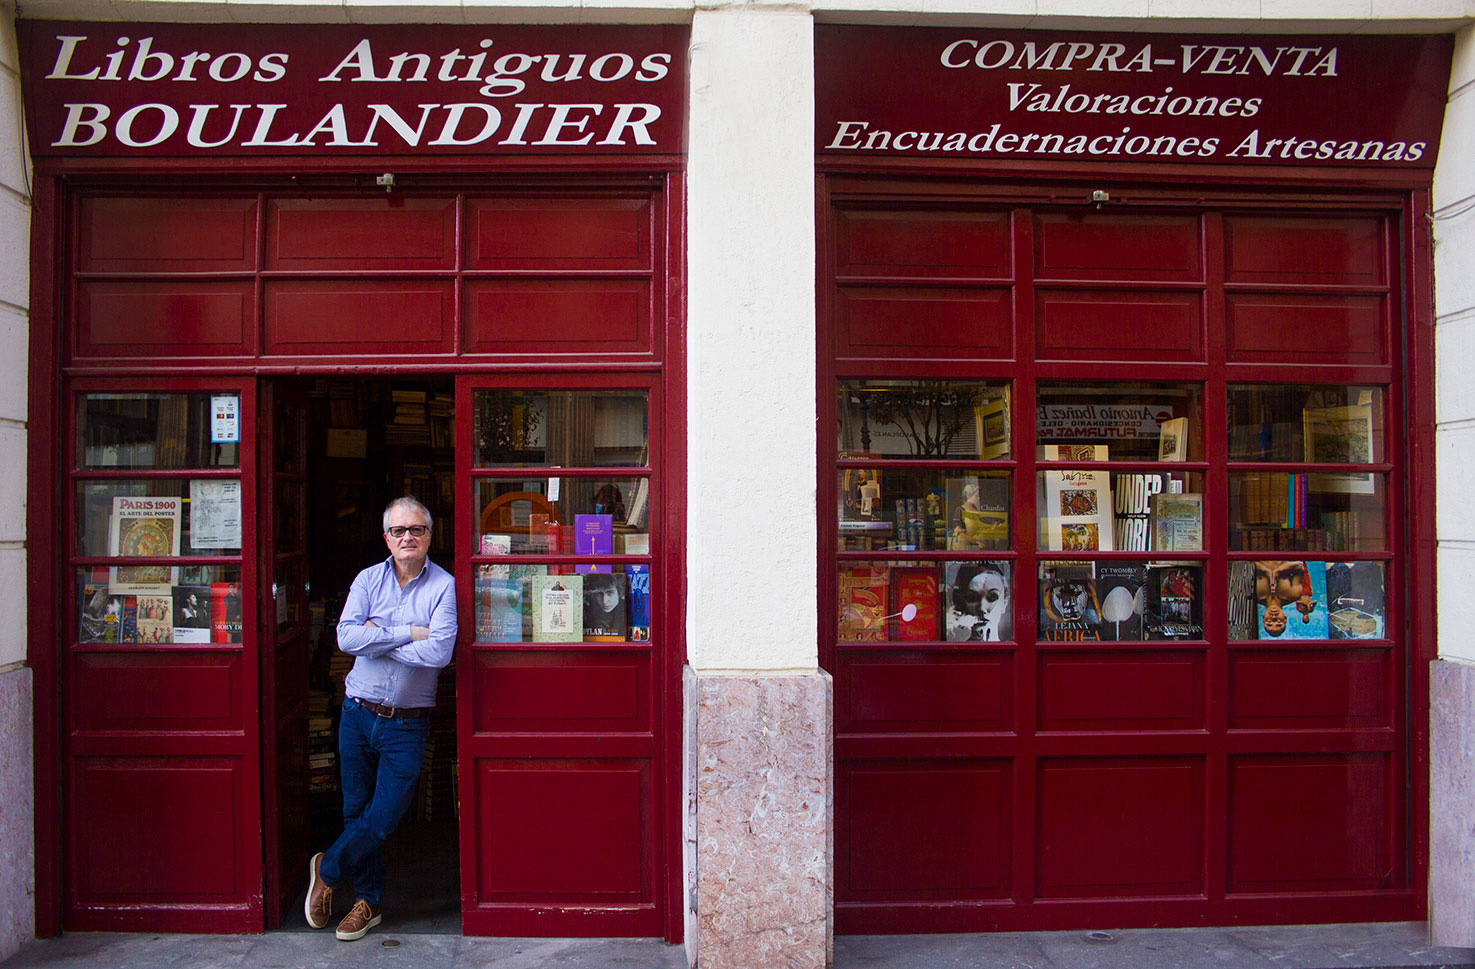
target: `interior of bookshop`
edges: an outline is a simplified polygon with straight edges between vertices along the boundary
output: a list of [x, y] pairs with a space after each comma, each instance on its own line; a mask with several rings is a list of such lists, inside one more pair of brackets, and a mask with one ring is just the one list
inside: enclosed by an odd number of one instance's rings
[[[300, 689], [307, 736], [277, 738], [282, 754], [306, 750], [299, 790], [279, 791], [279, 810], [304, 802], [309, 806], [312, 844], [320, 851], [342, 827], [335, 730], [352, 657], [337, 650], [335, 630], [351, 580], [360, 569], [387, 558], [380, 514], [391, 498], [414, 494], [433, 514], [431, 559], [453, 571], [456, 535], [471, 536], [473, 615], [460, 615], [463, 640], [470, 629], [479, 648], [522, 643], [644, 643], [650, 640], [650, 564], [577, 562], [580, 556], [649, 554], [648, 395], [644, 390], [566, 391], [487, 388], [472, 391], [470, 503], [457, 491], [453, 381], [335, 378], [285, 378], [269, 385], [277, 417], [257, 457], [269, 486], [276, 573], [262, 609], [275, 608], [275, 633], [264, 620], [261, 639], [274, 639], [278, 710]], [[74, 525], [76, 650], [139, 650], [242, 643], [241, 447], [240, 439], [219, 441], [220, 414], [239, 402], [220, 393], [84, 393], [77, 395]], [[406, 821], [389, 845], [391, 866], [410, 875], [389, 885], [399, 912], [459, 917], [455, 663], [441, 675], [418, 792]], [[174, 555], [176, 563], [156, 566], [140, 559]]]
[[[1207, 609], [1221, 609], [1229, 641], [1380, 640], [1387, 636], [1389, 474], [1384, 390], [1378, 386], [1229, 384], [1214, 411], [1224, 417], [1207, 427], [1203, 384], [1040, 382], [1035, 388], [1033, 439], [1019, 449], [1010, 384], [924, 380], [842, 380], [838, 390], [838, 641], [1008, 642], [1021, 638], [1022, 617], [1012, 604], [1026, 583], [1036, 582], [1035, 642], [1204, 640]], [[1018, 530], [1033, 521], [1032, 549], [1022, 548]], [[1033, 558], [1031, 575], [1019, 575], [1022, 558]]]

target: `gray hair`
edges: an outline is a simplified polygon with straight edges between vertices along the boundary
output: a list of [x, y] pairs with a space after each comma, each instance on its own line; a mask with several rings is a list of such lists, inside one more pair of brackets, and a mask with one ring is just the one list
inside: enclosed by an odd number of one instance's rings
[[390, 518], [393, 511], [398, 508], [402, 508], [416, 511], [422, 516], [427, 527], [433, 528], [433, 519], [430, 510], [422, 503], [413, 496], [407, 495], [393, 500], [385, 507], [382, 517], [383, 532], [387, 533], [390, 527]]

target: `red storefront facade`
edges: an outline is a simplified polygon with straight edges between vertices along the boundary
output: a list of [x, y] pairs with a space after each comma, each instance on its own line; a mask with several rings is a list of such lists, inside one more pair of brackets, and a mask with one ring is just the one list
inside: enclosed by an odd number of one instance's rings
[[[453, 834], [435, 850], [460, 870], [426, 875], [458, 889], [462, 924], [468, 934], [680, 936], [677, 749], [679, 744], [682, 404], [681, 238], [685, 30], [681, 28], [309, 28], [23, 23], [37, 170], [32, 374], [31, 535], [31, 590], [62, 589], [58, 610], [36, 610], [37, 674], [60, 691], [38, 696], [39, 752], [38, 853], [39, 928], [254, 932], [292, 918], [305, 860], [331, 827], [333, 785], [315, 737], [341, 672], [331, 662], [333, 588], [356, 563], [355, 529], [374, 536], [384, 497], [415, 490], [437, 514], [435, 557], [458, 576], [461, 635], [453, 671], [442, 674], [440, 768], [428, 765], [416, 812]], [[532, 599], [529, 575], [546, 576], [564, 597], [601, 572], [625, 589], [646, 582], [644, 622], [547, 636], [498, 624], [506, 597]], [[239, 612], [198, 641], [172, 600], [206, 586]], [[573, 545], [574, 522], [598, 511], [620, 544]], [[159, 544], [132, 543], [128, 514], [153, 514]]]
[[[835, 917], [837, 932], [913, 932], [1415, 919], [1423, 916], [1427, 875], [1427, 663], [1434, 658], [1432, 285], [1425, 217], [1449, 51], [1447, 38], [1214, 37], [839, 27], [817, 28], [821, 579], [832, 604], [821, 622], [821, 664], [835, 676]], [[1316, 420], [1333, 413], [1360, 421], [1358, 447], [1332, 452]], [[1382, 600], [1360, 627], [1346, 610], [1376, 597], [1344, 588], [1350, 575], [1372, 576]], [[1167, 530], [1173, 499], [1189, 508], [1187, 540]], [[1287, 569], [1315, 596], [1275, 592]], [[1391, 62], [1407, 87], [1378, 84]]]

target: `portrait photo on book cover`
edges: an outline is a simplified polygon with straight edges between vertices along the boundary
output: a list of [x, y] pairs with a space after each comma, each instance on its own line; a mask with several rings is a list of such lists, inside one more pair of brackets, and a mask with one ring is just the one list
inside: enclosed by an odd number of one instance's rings
[[1012, 621], [1012, 590], [1010, 576], [1010, 562], [977, 562], [947, 563], [945, 570], [945, 585], [948, 603], [946, 626], [946, 641], [1008, 641], [1013, 638]]

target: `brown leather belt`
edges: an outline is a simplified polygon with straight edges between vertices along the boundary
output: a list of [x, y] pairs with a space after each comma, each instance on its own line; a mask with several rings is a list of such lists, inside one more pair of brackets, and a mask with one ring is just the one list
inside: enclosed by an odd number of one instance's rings
[[403, 719], [409, 719], [424, 718], [429, 716], [432, 708], [428, 707], [398, 708], [351, 696], [350, 699], [357, 703], [367, 710], [382, 718], [390, 718], [399, 717]]

